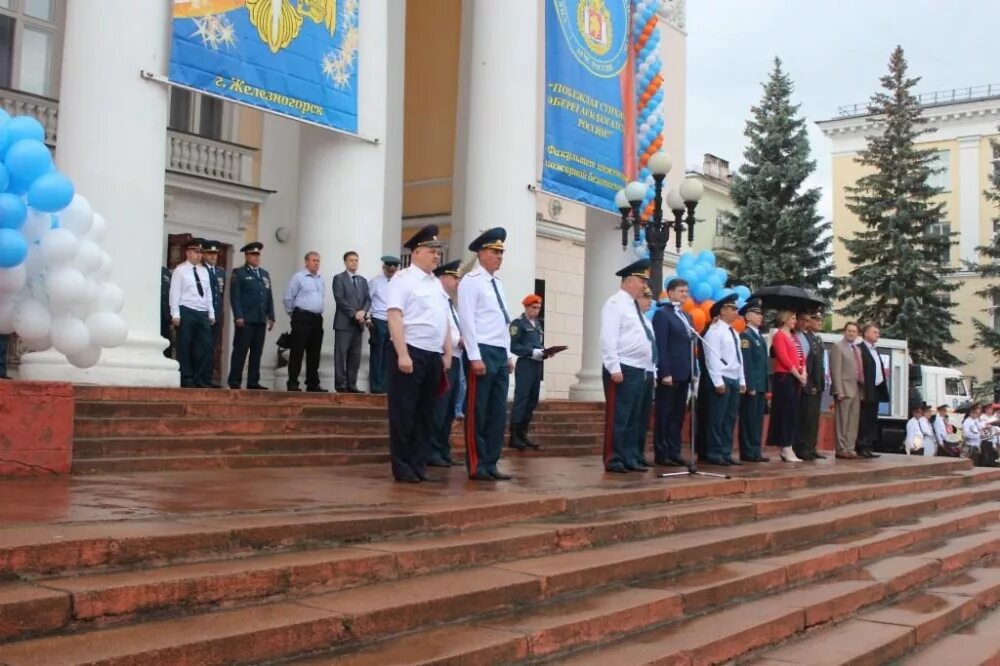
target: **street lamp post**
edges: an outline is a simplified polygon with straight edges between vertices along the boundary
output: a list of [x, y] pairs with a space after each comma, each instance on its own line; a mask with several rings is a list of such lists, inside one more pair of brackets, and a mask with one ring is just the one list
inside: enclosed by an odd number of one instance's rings
[[663, 183], [672, 166], [670, 156], [663, 152], [659, 152], [651, 157], [648, 164], [654, 180], [653, 219], [649, 221], [642, 220], [640, 208], [648, 187], [643, 183], [634, 181], [618, 192], [615, 201], [621, 215], [622, 247], [628, 247], [628, 230], [632, 227], [634, 240], [638, 242], [641, 228], [645, 227], [646, 244], [649, 250], [651, 267], [649, 287], [657, 299], [662, 289], [662, 268], [665, 249], [669, 240], [671, 227], [673, 227], [677, 252], [681, 250], [683, 229], [687, 228], [689, 245], [693, 243], [695, 218], [694, 211], [703, 193], [703, 185], [696, 178], [686, 178], [678, 191], [672, 190], [667, 196], [667, 203], [674, 215], [674, 221], [663, 222]]

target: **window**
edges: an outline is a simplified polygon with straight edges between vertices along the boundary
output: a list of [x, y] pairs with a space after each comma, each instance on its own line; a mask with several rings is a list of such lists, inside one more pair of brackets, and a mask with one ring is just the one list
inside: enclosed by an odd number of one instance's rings
[[720, 237], [722, 236], [726, 236], [726, 231], [725, 227], [726, 219], [726, 214], [722, 211], [716, 211], [715, 228], [715, 235]]
[[927, 160], [927, 165], [932, 170], [928, 176], [927, 183], [930, 187], [940, 188], [946, 191], [951, 191], [950, 156], [950, 151], [946, 150], [932, 153]]
[[933, 224], [928, 227], [928, 235], [942, 235], [949, 239], [949, 245], [941, 251], [942, 253], [939, 261], [943, 264], [947, 264], [950, 262], [951, 246], [951, 228], [949, 223], [942, 223], [938, 224]]
[[966, 387], [963, 378], [947, 377], [945, 380], [945, 393], [952, 396], [967, 397]]
[[46, 97], [56, 97], [58, 93], [58, 73], [60, 62], [61, 36], [59, 23], [62, 17], [63, 0], [0, 0], [0, 86]]
[[193, 92], [182, 88], [172, 87], [170, 93], [170, 105], [169, 128], [215, 140], [227, 140], [224, 130], [224, 117], [226, 110], [226, 102], [218, 98]]

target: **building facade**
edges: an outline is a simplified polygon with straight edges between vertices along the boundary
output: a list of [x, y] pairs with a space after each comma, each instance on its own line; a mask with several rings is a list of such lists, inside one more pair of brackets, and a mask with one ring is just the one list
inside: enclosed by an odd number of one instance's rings
[[[190, 234], [222, 241], [221, 263], [230, 269], [243, 261], [237, 250], [248, 240], [261, 240], [276, 296], [299, 267], [306, 250], [321, 252], [325, 279], [342, 270], [341, 255], [349, 249], [360, 253], [362, 274], [375, 275], [381, 254], [399, 254], [401, 242], [414, 228], [433, 222], [440, 226], [448, 258], [468, 258], [467, 241], [494, 225], [508, 228], [507, 256], [501, 272], [511, 304], [534, 291], [544, 292], [547, 342], [571, 347], [546, 365], [545, 390], [549, 397], [601, 398], [597, 315], [602, 300], [615, 289], [614, 271], [624, 259], [615, 216], [537, 191], [541, 162], [544, 68], [544, 3], [527, 0], [367, 0], [360, 5], [359, 134], [379, 141], [367, 142], [161, 83], [169, 60], [170, 3], [127, 0], [0, 0], [0, 45], [9, 58], [0, 60], [0, 103], [9, 113], [34, 115], [43, 123], [58, 165], [108, 221], [115, 282], [125, 291], [129, 340], [123, 347], [106, 351], [97, 367], [75, 370], [55, 351], [24, 354], [14, 371], [22, 378], [109, 384], [177, 385], [176, 364], [160, 354], [165, 344], [159, 333], [159, 267], [182, 260], [181, 246]], [[684, 164], [685, 0], [665, 0], [660, 23], [665, 84], [665, 149]], [[268, 337], [262, 367], [264, 384], [283, 386], [274, 339], [289, 326], [283, 312]], [[224, 373], [233, 319], [226, 311], [225, 348], [218, 359]], [[324, 369], [332, 366], [332, 336], [326, 336]], [[676, 187], [684, 175], [678, 169], [667, 181]]]
[[[971, 320], [976, 319], [1000, 329], [999, 303], [987, 302], [974, 294], [984, 286], [984, 281], [965, 267], [983, 260], [976, 248], [990, 243], [999, 230], [996, 222], [1000, 211], [984, 197], [994, 171], [1000, 167], [1000, 156], [990, 142], [1000, 138], [1000, 84], [919, 95], [923, 116], [934, 131], [917, 139], [920, 148], [934, 151], [932, 164], [940, 171], [931, 176], [934, 185], [941, 187], [940, 201], [945, 204], [945, 223], [936, 233], [955, 233], [957, 242], [951, 249], [947, 262], [957, 270], [950, 278], [963, 284], [952, 296], [954, 317], [959, 321], [952, 332], [957, 341], [949, 350], [965, 364], [959, 369], [980, 384], [1000, 376], [1000, 364], [988, 350], [973, 348], [974, 328]], [[842, 240], [860, 230], [860, 221], [847, 208], [847, 187], [855, 184], [865, 171], [855, 158], [865, 145], [866, 138], [881, 129], [879, 123], [867, 114], [863, 104], [841, 109], [840, 117], [817, 123], [832, 144], [833, 204], [833, 258], [836, 276], [848, 274], [852, 267]]]
[[711, 250], [716, 254], [720, 265], [731, 265], [736, 259], [735, 246], [731, 238], [726, 235], [724, 227], [728, 215], [736, 212], [730, 193], [732, 176], [728, 160], [706, 152], [700, 169], [689, 169], [687, 176], [697, 178], [704, 186], [704, 194], [697, 208], [698, 228], [691, 249], [696, 252]]

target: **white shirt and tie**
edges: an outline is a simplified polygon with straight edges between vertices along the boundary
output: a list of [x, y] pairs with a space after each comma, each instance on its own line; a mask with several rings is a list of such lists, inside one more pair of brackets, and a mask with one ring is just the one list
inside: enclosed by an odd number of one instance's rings
[[388, 287], [390, 280], [383, 272], [368, 281], [369, 293], [371, 302], [370, 309], [370, 314], [372, 318], [387, 321], [387, 297]]
[[205, 312], [210, 320], [215, 321], [215, 315], [208, 272], [203, 266], [196, 266], [187, 261], [177, 265], [172, 274], [169, 295], [169, 306], [172, 319], [180, 318], [180, 306], [201, 312]]
[[389, 283], [386, 300], [388, 310], [398, 309], [402, 314], [405, 344], [425, 351], [443, 353], [445, 336], [450, 334], [448, 306], [448, 298], [438, 278], [431, 273], [423, 271], [418, 266], [411, 266], [398, 272]]
[[507, 304], [502, 283], [496, 275], [492, 275], [481, 267], [477, 267], [462, 278], [458, 288], [458, 312], [464, 347], [470, 361], [482, 361], [482, 355], [478, 345], [487, 345], [506, 349], [508, 358], [513, 359], [510, 349], [510, 309]]
[[714, 387], [721, 387], [725, 385], [724, 379], [737, 380], [741, 387], [746, 387], [742, 355], [739, 339], [735, 332], [729, 324], [719, 320], [712, 324], [704, 337], [705, 345], [705, 361], [710, 379]]
[[875, 386], [883, 385], [884, 379], [883, 366], [881, 358], [873, 345], [872, 345], [866, 341], [862, 343], [863, 347], [867, 350], [874, 362], [875, 370]]
[[446, 293], [446, 299], [447, 309], [449, 313], [449, 326], [451, 338], [452, 352], [453, 359], [461, 359], [463, 354], [463, 350], [459, 343], [461, 339], [461, 329], [456, 308]]
[[642, 312], [638, 302], [623, 290], [619, 290], [605, 301], [601, 314], [601, 326], [600, 343], [603, 367], [611, 374], [620, 373], [623, 365], [646, 371], [656, 367], [653, 357], [654, 338], [651, 324]]

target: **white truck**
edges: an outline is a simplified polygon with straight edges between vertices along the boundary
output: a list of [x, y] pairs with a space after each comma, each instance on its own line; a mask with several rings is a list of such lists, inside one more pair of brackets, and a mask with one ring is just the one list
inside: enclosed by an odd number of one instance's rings
[[[876, 346], [882, 357], [889, 377], [890, 401], [881, 404], [879, 409], [880, 435], [878, 450], [886, 452], [902, 452], [902, 445], [905, 438], [905, 425], [910, 416], [910, 404], [925, 402], [934, 408], [946, 403], [956, 412], [966, 409], [972, 402], [969, 382], [958, 370], [942, 367], [911, 364], [906, 340], [882, 338]], [[828, 348], [843, 337], [839, 334], [822, 333], [821, 337]], [[827, 410], [832, 399], [829, 393], [830, 380], [828, 375], [822, 409]], [[961, 415], [953, 413], [953, 422], [957, 427], [961, 427]], [[829, 362], [824, 365], [829, 373]]]

